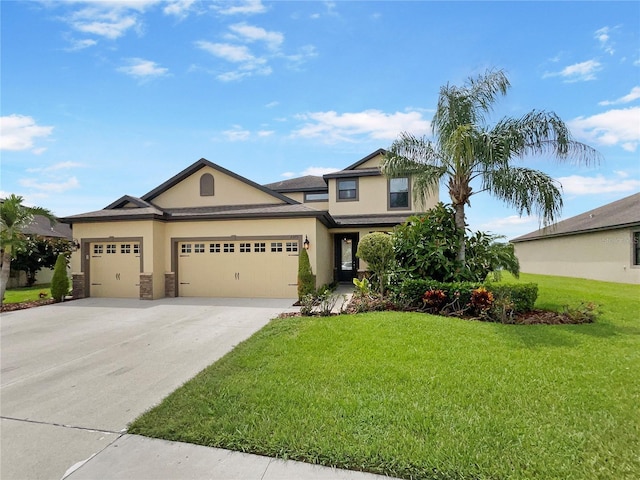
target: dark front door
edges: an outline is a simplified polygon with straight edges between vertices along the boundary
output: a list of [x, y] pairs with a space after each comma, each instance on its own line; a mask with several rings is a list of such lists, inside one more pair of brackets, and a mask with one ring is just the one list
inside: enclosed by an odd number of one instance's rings
[[359, 235], [356, 233], [350, 233], [346, 234], [335, 234], [335, 243], [337, 279], [340, 282], [351, 282], [357, 275], [358, 267], [356, 254]]

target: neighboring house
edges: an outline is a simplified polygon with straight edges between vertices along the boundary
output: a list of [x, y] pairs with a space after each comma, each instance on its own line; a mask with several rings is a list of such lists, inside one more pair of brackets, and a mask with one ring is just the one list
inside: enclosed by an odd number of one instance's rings
[[[264, 297], [296, 298], [297, 294], [298, 255], [301, 248], [307, 247], [317, 286], [337, 281], [350, 281], [367, 267], [355, 256], [359, 239], [371, 231], [388, 231], [414, 213], [410, 178], [388, 179], [380, 174], [379, 165], [385, 151], [380, 149], [342, 170], [322, 177], [308, 176], [265, 185], [259, 185], [205, 159], [201, 159], [142, 197], [123, 196], [102, 210], [67, 217], [63, 221], [72, 224], [74, 236], [82, 248], [72, 256], [74, 296], [129, 297], [148, 299], [177, 296]], [[429, 208], [439, 202], [437, 196], [425, 200], [424, 208]]]
[[[47, 238], [63, 238], [68, 240], [72, 240], [71, 227], [65, 223], [57, 222], [52, 226], [50, 221], [45, 217], [40, 215], [36, 215], [31, 223], [21, 231], [27, 235], [35, 235]], [[25, 271], [17, 271], [12, 268], [10, 272], [10, 277], [7, 286], [10, 288], [22, 287], [27, 285], [27, 277]], [[36, 284], [41, 284], [50, 283], [53, 273], [53, 268], [43, 268], [38, 272]]]
[[630, 196], [560, 222], [553, 226], [530, 233], [511, 240], [515, 245], [515, 250], [522, 272], [583, 278], [622, 283], [640, 284], [640, 192]]

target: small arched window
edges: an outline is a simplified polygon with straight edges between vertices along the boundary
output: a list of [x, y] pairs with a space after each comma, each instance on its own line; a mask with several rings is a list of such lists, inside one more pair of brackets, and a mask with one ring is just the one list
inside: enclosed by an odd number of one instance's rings
[[200, 176], [200, 196], [214, 196], [214, 179], [213, 175], [207, 173]]

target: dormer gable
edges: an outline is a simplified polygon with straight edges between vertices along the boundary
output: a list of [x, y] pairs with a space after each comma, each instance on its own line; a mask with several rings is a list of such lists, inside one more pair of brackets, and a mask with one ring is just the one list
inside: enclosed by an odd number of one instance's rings
[[280, 204], [296, 204], [297, 202], [279, 193], [265, 187], [205, 159], [202, 158], [196, 162], [140, 198], [144, 201], [150, 202], [162, 208], [178, 208], [233, 205]]

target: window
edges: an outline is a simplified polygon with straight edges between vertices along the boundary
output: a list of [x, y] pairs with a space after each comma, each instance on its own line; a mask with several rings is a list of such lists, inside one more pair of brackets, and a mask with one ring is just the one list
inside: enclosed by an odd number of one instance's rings
[[120, 253], [123, 254], [127, 254], [131, 253], [131, 244], [121, 244], [121, 248]]
[[103, 254], [103, 245], [101, 244], [95, 244], [93, 248], [93, 253], [96, 254]]
[[315, 202], [328, 201], [328, 192], [309, 192], [304, 194], [304, 202]]
[[286, 242], [286, 252], [298, 252], [298, 242]]
[[213, 243], [209, 244], [209, 252], [212, 253], [220, 253], [221, 249], [221, 244], [219, 243]]
[[632, 243], [633, 251], [633, 261], [634, 259], [633, 265], [640, 266], [640, 232], [633, 232], [633, 245]]
[[337, 201], [358, 201], [358, 179], [337, 179]]
[[254, 252], [266, 252], [266, 243], [262, 242], [263, 243], [255, 243], [254, 246]]
[[192, 245], [190, 244], [182, 244], [181, 249], [181, 253], [185, 254], [187, 253], [191, 253], [192, 249]]
[[226, 253], [234, 253], [235, 249], [235, 247], [233, 243], [224, 243], [223, 246], [223, 252]]
[[205, 251], [205, 244], [196, 243], [195, 245], [194, 243], [194, 253], [204, 253]]
[[240, 243], [239, 249], [240, 253], [250, 253], [251, 251], [251, 244], [249, 243]]
[[139, 254], [140, 252], [140, 245], [138, 244], [133, 244], [133, 253], [135, 254]]
[[116, 252], [116, 244], [107, 244], [106, 247], [106, 253], [109, 254], [115, 254]]
[[214, 196], [214, 179], [213, 175], [207, 173], [200, 176], [200, 196]]
[[409, 190], [409, 177], [401, 177], [399, 178], [393, 178], [389, 180], [389, 204], [388, 202], [389, 209], [410, 209]]
[[283, 246], [282, 242], [272, 242], [271, 245], [271, 252], [282, 252], [283, 250]]

